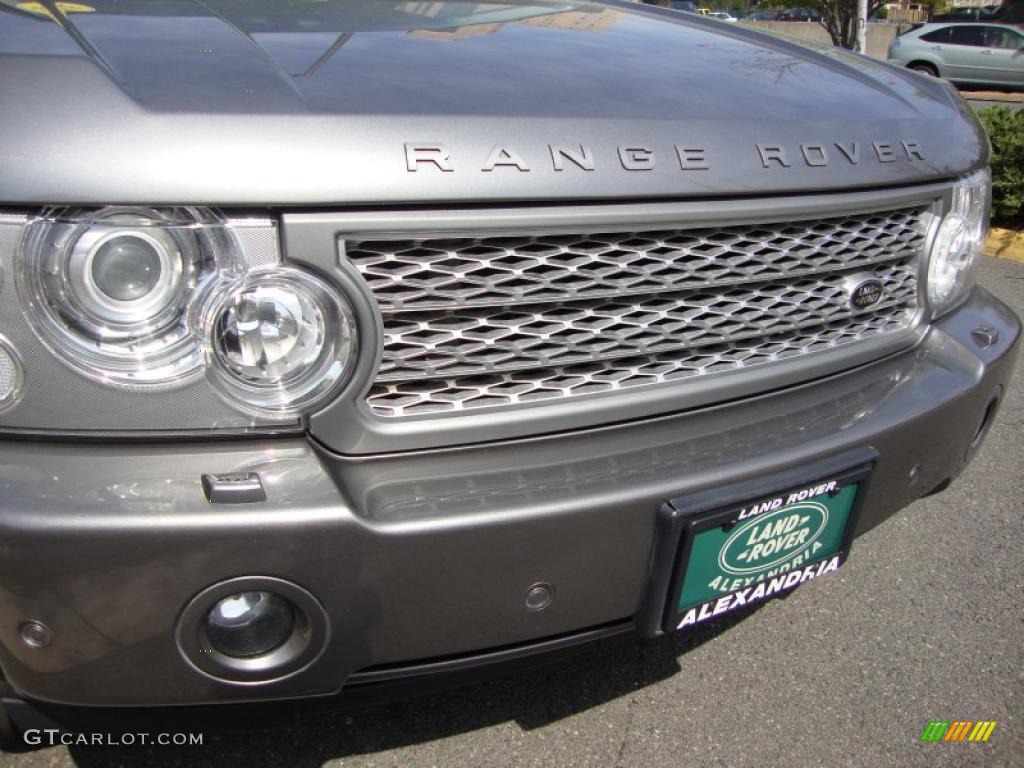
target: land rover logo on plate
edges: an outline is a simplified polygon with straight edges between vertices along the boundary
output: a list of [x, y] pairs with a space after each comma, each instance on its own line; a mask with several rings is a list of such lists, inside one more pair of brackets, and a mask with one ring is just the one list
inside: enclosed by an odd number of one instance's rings
[[851, 288], [849, 301], [850, 305], [856, 309], [865, 309], [870, 307], [879, 302], [883, 296], [884, 288], [882, 282], [874, 278], [868, 278], [855, 281]]
[[741, 575], [756, 573], [775, 567], [795, 557], [809, 548], [815, 543], [828, 524], [829, 512], [827, 507], [818, 502], [803, 502], [783, 508], [740, 525], [731, 535], [719, 552], [719, 567], [728, 574]]

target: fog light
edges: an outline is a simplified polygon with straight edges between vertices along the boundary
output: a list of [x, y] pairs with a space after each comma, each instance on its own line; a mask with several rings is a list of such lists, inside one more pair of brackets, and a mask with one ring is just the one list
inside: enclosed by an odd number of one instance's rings
[[347, 375], [355, 349], [355, 324], [349, 304], [333, 287], [313, 275], [290, 268], [280, 267], [254, 271], [219, 292], [204, 315], [209, 335], [209, 375], [220, 392], [236, 405], [241, 404], [258, 414], [293, 414], [325, 402]]
[[219, 601], [210, 612], [207, 619], [206, 634], [214, 650], [233, 658], [247, 658], [266, 654], [283, 645], [292, 635], [295, 624], [295, 617], [291, 605], [283, 598], [268, 591], [252, 591], [234, 594]]
[[330, 623], [324, 608], [310, 592], [288, 581], [268, 576], [242, 576], [213, 584], [195, 595], [180, 614], [175, 634], [176, 642], [183, 657], [196, 671], [218, 680], [259, 684], [282, 680], [307, 668], [323, 654], [330, 641]]

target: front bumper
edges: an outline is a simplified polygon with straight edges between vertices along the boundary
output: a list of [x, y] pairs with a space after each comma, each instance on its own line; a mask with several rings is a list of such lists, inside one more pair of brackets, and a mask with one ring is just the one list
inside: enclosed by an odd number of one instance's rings
[[[979, 288], [962, 307], [935, 325], [915, 349], [827, 379], [719, 406], [601, 429], [455, 449], [355, 458], [337, 457], [302, 439], [146, 445], [7, 442], [0, 444], [0, 548], [0, 666], [17, 694], [29, 699], [80, 705], [127, 706], [275, 699], [335, 693], [347, 682], [425, 671], [429, 660], [452, 659], [630, 621], [644, 602], [657, 508], [667, 499], [805, 465], [814, 459], [869, 445], [880, 455], [859, 522], [858, 534], [955, 477], [969, 460], [1012, 372], [1021, 325], [1009, 309]], [[332, 626], [324, 653], [304, 670], [277, 682], [240, 684], [214, 680], [185, 662], [175, 642], [175, 627], [184, 606], [201, 590], [224, 579], [251, 575], [274, 576], [303, 586], [323, 604]], [[264, 503], [220, 507], [206, 503], [199, 480], [203, 473], [259, 471], [268, 497]], [[54, 642], [45, 648], [28, 648], [19, 637], [20, 624], [40, 620], [52, 630]], [[556, 599], [545, 611], [526, 610], [524, 594], [537, 581], [553, 584]]]

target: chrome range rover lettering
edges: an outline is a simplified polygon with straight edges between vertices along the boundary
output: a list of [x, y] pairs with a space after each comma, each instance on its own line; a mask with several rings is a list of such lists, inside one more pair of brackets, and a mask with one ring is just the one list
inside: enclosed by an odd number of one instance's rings
[[[873, 141], [868, 146], [859, 142], [803, 143], [789, 147], [778, 144], [755, 144], [756, 156], [763, 168], [790, 168], [796, 163], [811, 167], [826, 167], [835, 159], [857, 166], [863, 161], [883, 163], [924, 161], [924, 157], [919, 142], [911, 140], [897, 142]], [[528, 173], [539, 164], [561, 173], [569, 168], [590, 172], [595, 171], [599, 165], [594, 150], [586, 144], [547, 145], [543, 153], [538, 152], [535, 161], [509, 144], [498, 144], [493, 147], [476, 170], [489, 173], [502, 168]], [[450, 173], [455, 171], [452, 151], [446, 144], [407, 142], [404, 147], [407, 172], [417, 172], [424, 168]], [[656, 148], [640, 144], [615, 145], [614, 151], [607, 151], [607, 162], [627, 171], [649, 171], [655, 169], [658, 155]], [[708, 148], [702, 145], [690, 144], [676, 144], [672, 146], [673, 166], [682, 171], [711, 171]], [[466, 169], [473, 169], [467, 162]]]
[[[594, 150], [586, 144], [564, 145], [548, 144], [536, 160], [530, 159], [511, 145], [498, 144], [491, 149], [482, 163], [476, 166], [477, 171], [489, 173], [501, 169], [529, 172], [538, 164], [557, 172], [563, 172], [570, 168], [591, 172], [597, 170], [598, 164]], [[436, 143], [404, 143], [406, 167], [409, 172], [416, 172], [424, 168], [445, 172], [455, 172], [451, 151], [447, 145]], [[656, 169], [657, 153], [653, 147], [637, 143], [618, 146], [608, 153], [607, 161], [627, 171], [650, 171]], [[673, 145], [675, 161], [680, 170], [709, 170], [706, 147]]]
[[903, 140], [898, 142], [880, 141], [873, 141], [867, 146], [860, 142], [804, 143], [791, 147], [787, 147], [780, 144], [757, 144], [756, 148], [762, 165], [765, 169], [775, 167], [788, 168], [795, 164], [804, 164], [811, 167], [826, 167], [834, 159], [853, 165], [859, 165], [862, 161], [884, 163], [893, 163], [901, 160], [909, 162], [923, 161], [924, 157], [919, 142], [911, 140]]

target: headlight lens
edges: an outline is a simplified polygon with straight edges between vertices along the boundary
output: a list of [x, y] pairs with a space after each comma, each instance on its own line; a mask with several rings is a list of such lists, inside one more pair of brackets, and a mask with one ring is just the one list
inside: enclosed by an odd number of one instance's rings
[[[70, 252], [66, 285], [70, 290], [69, 296], [76, 304], [82, 315], [80, 319], [96, 337], [116, 337], [127, 338], [146, 333], [147, 329], [160, 327], [180, 312], [197, 271], [196, 265], [188, 262], [181, 245], [167, 231], [157, 228], [151, 233], [140, 227], [136, 230], [130, 228], [136, 222], [124, 222], [126, 229], [115, 220], [88, 228], [77, 240]], [[50, 288], [63, 288], [51, 280]]]
[[91, 260], [91, 281], [108, 301], [116, 302], [115, 307], [122, 303], [136, 302], [152, 294], [159, 284], [173, 287], [180, 275], [180, 271], [167, 264], [167, 252], [160, 243], [141, 233], [116, 233], [97, 246]]
[[257, 414], [272, 414], [297, 412], [320, 400], [337, 385], [348, 371], [355, 349], [355, 325], [352, 311], [347, 302], [325, 282], [309, 274], [288, 267], [254, 271], [218, 293], [206, 311], [204, 323], [209, 329], [210, 379], [226, 397], [235, 402], [240, 401]]
[[928, 299], [934, 314], [938, 316], [955, 307], [973, 285], [976, 266], [983, 249], [988, 227], [991, 180], [989, 172], [985, 170], [962, 180], [954, 186], [950, 208], [942, 220], [934, 240], [929, 261], [927, 285]]

